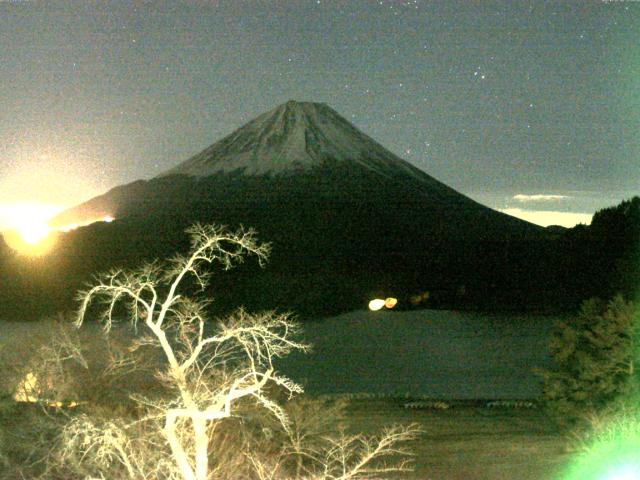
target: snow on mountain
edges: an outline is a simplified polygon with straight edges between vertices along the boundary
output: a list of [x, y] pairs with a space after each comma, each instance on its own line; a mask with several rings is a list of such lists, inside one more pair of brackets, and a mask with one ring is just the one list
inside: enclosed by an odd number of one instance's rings
[[221, 172], [239, 171], [246, 175], [274, 175], [294, 173], [319, 166], [326, 162], [353, 162], [388, 177], [398, 170], [415, 177], [421, 177], [425, 174], [409, 164], [360, 131], [326, 104], [318, 103], [289, 101], [261, 115], [201, 152], [175, 167], [159, 175], [183, 174], [198, 177], [204, 177]]

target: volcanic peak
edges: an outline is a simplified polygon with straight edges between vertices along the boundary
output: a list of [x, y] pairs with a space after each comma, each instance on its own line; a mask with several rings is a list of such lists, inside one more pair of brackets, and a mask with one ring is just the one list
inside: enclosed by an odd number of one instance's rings
[[353, 162], [387, 176], [398, 167], [406, 173], [416, 175], [416, 169], [389, 151], [360, 131], [326, 104], [291, 100], [259, 116], [216, 143], [177, 166], [159, 175], [184, 174], [190, 176], [203, 177], [222, 172], [240, 172], [246, 175], [266, 175], [289, 174], [319, 166], [327, 162]]

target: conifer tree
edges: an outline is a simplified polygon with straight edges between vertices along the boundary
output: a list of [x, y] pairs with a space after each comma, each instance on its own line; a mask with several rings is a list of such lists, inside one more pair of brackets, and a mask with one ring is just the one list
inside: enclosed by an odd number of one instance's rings
[[550, 352], [555, 364], [553, 369], [540, 372], [544, 380], [543, 392], [548, 408], [561, 424], [572, 425], [610, 405], [614, 401], [631, 394], [636, 394], [638, 389], [638, 333], [636, 308], [632, 302], [625, 301], [620, 294], [608, 302], [595, 298], [585, 301], [576, 317], [558, 322], [554, 329], [550, 346]]

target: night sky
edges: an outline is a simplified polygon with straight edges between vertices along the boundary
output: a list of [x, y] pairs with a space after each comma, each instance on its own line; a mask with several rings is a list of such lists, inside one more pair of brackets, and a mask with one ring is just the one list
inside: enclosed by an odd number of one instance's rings
[[558, 217], [553, 223], [589, 222], [589, 214], [640, 192], [640, 2], [624, 1], [527, 2], [413, 1], [270, 1], [186, 2], [18, 1], [0, 1], [0, 212], [10, 204], [32, 201], [68, 207], [120, 184], [154, 176], [207, 147], [247, 121], [289, 99], [327, 103], [355, 125], [395, 153], [450, 186], [492, 208], [581, 213], [588, 215]]

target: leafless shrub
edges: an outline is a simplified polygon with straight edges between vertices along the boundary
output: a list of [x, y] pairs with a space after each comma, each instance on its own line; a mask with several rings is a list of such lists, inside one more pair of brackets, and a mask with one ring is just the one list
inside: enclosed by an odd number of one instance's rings
[[303, 451], [305, 462], [296, 469], [295, 475], [283, 468], [286, 464], [282, 456], [272, 459], [270, 463], [261, 462], [256, 457], [249, 457], [260, 480], [283, 479], [331, 480], [381, 479], [386, 478], [391, 474], [395, 474], [412, 471], [411, 452], [405, 445], [418, 437], [421, 432], [416, 425], [387, 427], [379, 436], [368, 437], [361, 434], [349, 435], [342, 432], [337, 436], [322, 437], [319, 442], [314, 438], [314, 447]]

